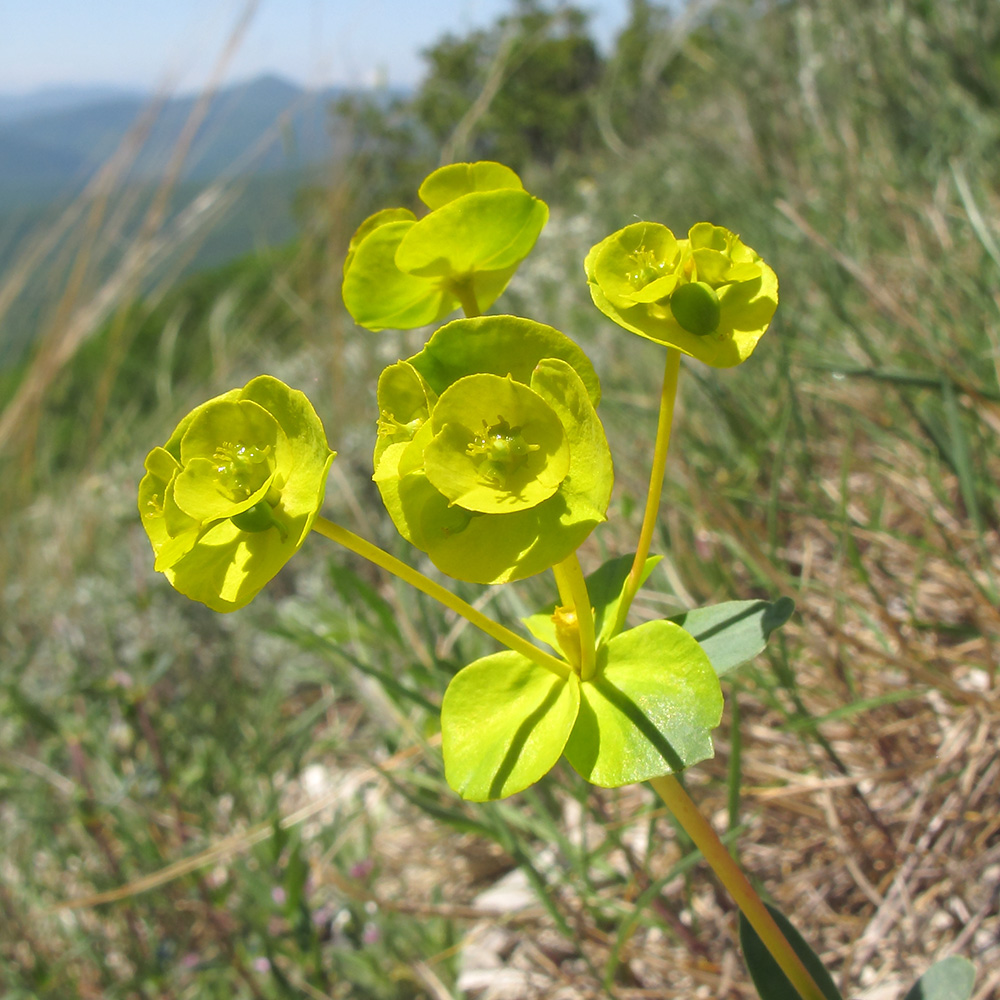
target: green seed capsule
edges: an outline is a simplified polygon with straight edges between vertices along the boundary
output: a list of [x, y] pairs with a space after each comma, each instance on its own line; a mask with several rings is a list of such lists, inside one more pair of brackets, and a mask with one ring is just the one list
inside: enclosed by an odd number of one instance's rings
[[277, 527], [284, 537], [285, 529], [281, 524], [274, 519], [272, 506], [265, 500], [261, 500], [255, 505], [231, 518], [234, 525], [241, 530], [249, 532], [263, 532], [272, 527]]
[[721, 316], [721, 309], [719, 299], [714, 289], [704, 282], [690, 282], [678, 288], [670, 298], [670, 307], [674, 317], [683, 329], [698, 336], [705, 336], [711, 334], [718, 328]]

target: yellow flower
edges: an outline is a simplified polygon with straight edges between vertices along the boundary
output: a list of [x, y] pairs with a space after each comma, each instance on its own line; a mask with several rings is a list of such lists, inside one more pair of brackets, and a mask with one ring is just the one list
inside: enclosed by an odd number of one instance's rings
[[146, 473], [139, 485], [138, 509], [156, 558], [155, 566], [179, 592], [218, 611], [233, 611], [247, 604], [301, 546], [322, 504], [328, 470], [333, 459], [321, 422], [304, 394], [269, 376], [260, 376], [246, 385], [200, 405], [183, 419], [164, 446], [152, 449], [145, 461]]
[[619, 325], [639, 335], [670, 346], [715, 367], [731, 367], [746, 360], [769, 325], [778, 303], [777, 277], [759, 255], [728, 230], [702, 221], [691, 228], [686, 240], [678, 240], [666, 226], [641, 221], [616, 232], [592, 248], [584, 264], [593, 301], [601, 311]]

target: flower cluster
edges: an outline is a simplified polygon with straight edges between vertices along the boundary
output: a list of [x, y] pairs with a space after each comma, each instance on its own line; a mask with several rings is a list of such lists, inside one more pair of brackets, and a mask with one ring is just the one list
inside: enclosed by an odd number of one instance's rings
[[516, 173], [501, 164], [486, 161], [454, 164], [440, 168], [427, 177], [417, 193], [430, 212], [419, 220], [409, 209], [387, 209], [374, 214], [362, 224], [352, 238], [345, 263], [342, 293], [345, 306], [358, 324], [374, 331], [387, 328], [410, 329], [439, 321], [460, 307], [472, 316], [487, 308], [499, 297], [519, 265], [533, 247], [548, 218], [547, 205], [525, 192]]
[[712, 366], [729, 368], [746, 360], [769, 325], [778, 303], [777, 276], [758, 254], [727, 229], [704, 222], [692, 226], [686, 240], [678, 240], [666, 226], [640, 221], [612, 234], [592, 248], [584, 265], [593, 301], [603, 313], [624, 328], [652, 340], [672, 346]]
[[259, 376], [241, 389], [234, 389], [199, 406], [182, 420], [164, 446], [152, 449], [145, 461], [146, 474], [139, 484], [138, 508], [156, 558], [155, 565], [176, 589], [218, 611], [233, 611], [247, 604], [301, 546], [322, 503], [328, 470], [335, 454], [329, 449], [321, 422], [306, 397], [271, 376]]
[[377, 390], [380, 413], [374, 477], [390, 515], [403, 536], [428, 554], [441, 571], [459, 579], [496, 584], [538, 573], [569, 556], [605, 516], [612, 483], [611, 457], [595, 407], [599, 397], [598, 379], [584, 353], [559, 331], [532, 321], [503, 315], [455, 321], [436, 331], [422, 352], [383, 371]]

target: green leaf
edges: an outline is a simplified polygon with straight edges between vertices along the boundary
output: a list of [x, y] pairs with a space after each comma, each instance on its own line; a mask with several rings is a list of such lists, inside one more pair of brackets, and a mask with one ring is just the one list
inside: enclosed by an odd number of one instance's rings
[[523, 186], [517, 174], [508, 167], [494, 161], [480, 161], [473, 163], [457, 163], [444, 166], [431, 173], [420, 186], [417, 196], [433, 211], [463, 195], [478, 191], [487, 191], [503, 189], [523, 190]]
[[442, 746], [446, 777], [450, 786], [466, 799], [484, 801], [512, 795], [537, 781], [554, 766], [563, 750], [580, 706], [580, 685], [575, 673], [564, 678], [509, 650], [477, 660], [460, 671], [449, 684], [441, 708]]
[[[624, 586], [634, 560], [633, 555], [624, 555], [607, 561], [586, 577], [587, 590], [595, 617], [595, 631], [598, 645], [610, 639], [624, 590]], [[558, 645], [552, 616], [557, 605], [553, 602], [538, 612], [521, 620], [532, 635], [556, 649]], [[639, 583], [645, 582], [654, 567], [663, 559], [657, 555], [647, 558]]]
[[516, 381], [529, 384], [533, 370], [541, 359], [554, 358], [567, 362], [581, 379], [594, 406], [600, 401], [600, 384], [592, 365], [584, 352], [567, 336], [552, 327], [524, 318], [502, 315], [453, 320], [436, 331], [420, 353], [407, 359], [438, 395], [459, 378], [472, 374], [487, 373], [503, 376], [511, 375]]
[[758, 655], [765, 647], [771, 633], [786, 622], [794, 610], [795, 604], [789, 597], [783, 597], [774, 602], [758, 601], [732, 601], [692, 610], [669, 618], [698, 640], [718, 675], [722, 676]]
[[[761, 1000], [801, 1000], [800, 995], [780, 968], [755, 931], [741, 912], [739, 920], [739, 935], [746, 963]], [[784, 915], [773, 906], [768, 905], [767, 909], [827, 1000], [843, 1000], [829, 973], [819, 958]]]
[[975, 977], [975, 968], [972, 962], [960, 956], [951, 956], [939, 961], [926, 971], [908, 992], [903, 1000], [969, 1000], [973, 992]]
[[581, 709], [565, 751], [568, 760], [583, 778], [602, 787], [616, 787], [675, 772], [714, 755], [710, 733], [721, 721], [723, 699], [719, 681], [701, 647], [680, 627], [668, 621], [653, 621], [619, 634], [599, 651], [595, 677], [581, 684]]
[[[635, 556], [627, 555], [604, 563], [587, 581], [590, 598], [595, 610], [595, 630], [599, 643], [609, 641], [613, 636], [613, 630], [623, 595], [627, 578]], [[647, 558], [640, 576], [640, 586], [646, 581], [655, 566], [662, 560], [662, 556], [655, 555]]]
[[545, 204], [522, 190], [475, 191], [445, 204], [414, 224], [404, 235], [396, 252], [395, 261], [400, 271], [424, 277], [454, 278], [475, 272], [504, 270], [519, 263], [531, 250], [548, 218], [548, 210]]
[[405, 235], [416, 223], [407, 219], [382, 224], [366, 235], [355, 248], [345, 273], [342, 289], [344, 305], [358, 324], [374, 331], [390, 328], [409, 329], [437, 322], [459, 307], [459, 301], [438, 280], [409, 274], [399, 269], [395, 260], [397, 250]]
[[352, 263], [357, 248], [366, 237], [376, 229], [390, 222], [397, 222], [401, 221], [416, 222], [416, 216], [410, 210], [402, 208], [381, 209], [363, 222], [355, 232], [350, 241], [342, 272], [346, 274]]

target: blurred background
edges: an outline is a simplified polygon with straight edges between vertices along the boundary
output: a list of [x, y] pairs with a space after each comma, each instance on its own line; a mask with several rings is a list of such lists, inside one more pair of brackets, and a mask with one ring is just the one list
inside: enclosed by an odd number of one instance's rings
[[[655, 428], [661, 349], [610, 324], [590, 303], [581, 263], [592, 244], [637, 218], [663, 222], [680, 235], [703, 218], [737, 231], [779, 274], [782, 301], [772, 328], [745, 366], [725, 372], [685, 363], [656, 551], [666, 556], [635, 604], [635, 622], [730, 598], [792, 596], [798, 612], [760, 659], [730, 678], [716, 757], [684, 777], [757, 886], [789, 915], [831, 968], [845, 996], [895, 1000], [934, 959], [955, 951], [976, 961], [978, 1000], [1000, 996], [1000, 694], [1000, 6], [991, 0], [743, 0], [439, 3], [282, 3], [137, 5], [5, 2], [0, 17], [0, 989], [9, 998], [308, 998], [751, 997], [731, 904], [647, 789], [594, 790], [564, 765], [517, 798], [485, 806], [463, 803], [446, 787], [436, 741], [438, 704], [449, 677], [493, 644], [321, 538], [311, 540], [250, 608], [222, 617], [184, 599], [157, 574], [134, 505], [144, 457], [194, 404], [267, 371], [308, 392], [337, 451], [324, 512], [433, 574], [395, 533], [370, 482], [377, 372], [420, 349], [429, 331], [371, 333], [355, 327], [339, 301], [340, 273], [349, 235], [372, 210], [415, 203], [418, 182], [440, 163], [489, 158], [510, 164], [552, 210], [547, 229], [496, 308], [552, 324], [578, 340], [598, 368], [617, 477], [610, 518], [580, 552], [586, 570], [635, 546]], [[551, 580], [539, 577], [501, 590], [458, 586], [460, 594], [509, 624], [553, 598]]]

